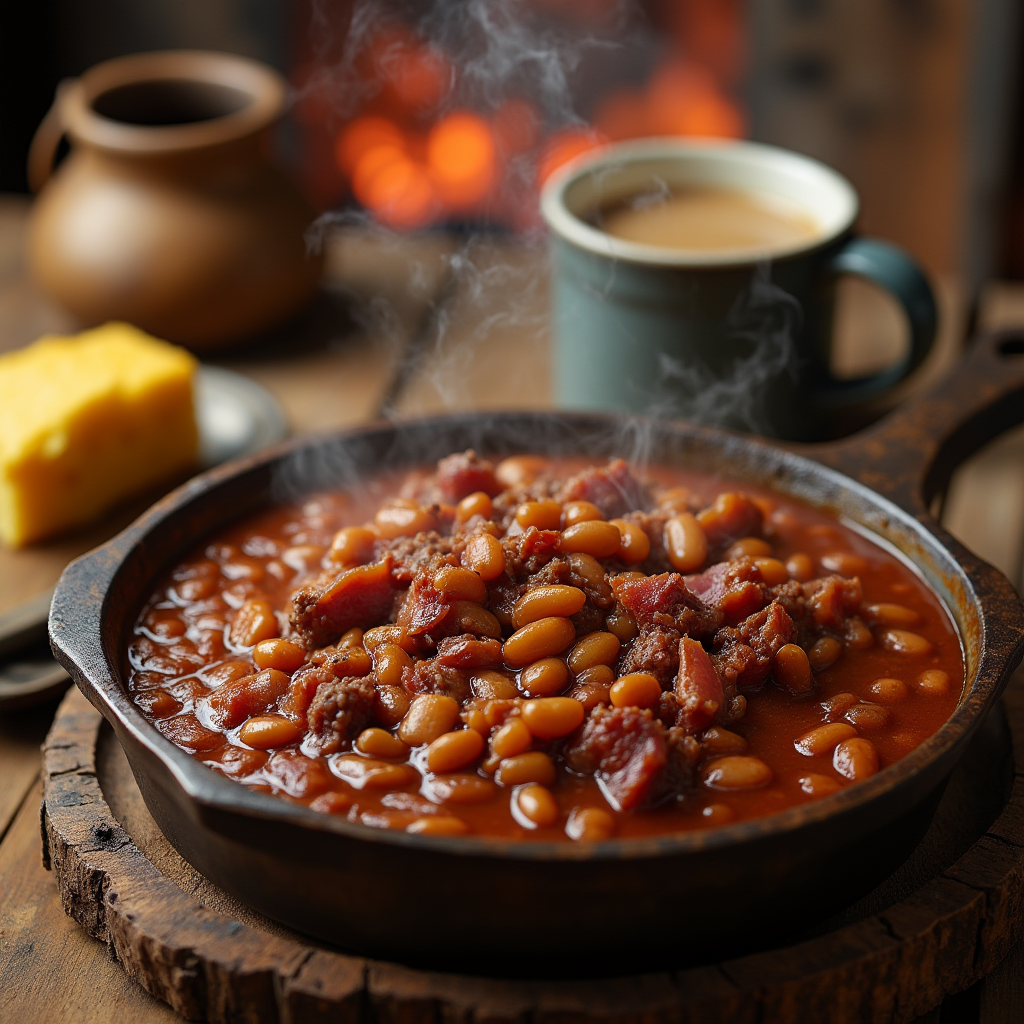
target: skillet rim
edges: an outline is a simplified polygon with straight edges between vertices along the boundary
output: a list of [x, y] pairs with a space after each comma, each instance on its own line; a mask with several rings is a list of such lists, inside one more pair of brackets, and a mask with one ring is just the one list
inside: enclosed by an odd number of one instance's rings
[[[871, 488], [806, 454], [772, 443], [682, 421], [601, 413], [550, 411], [467, 412], [372, 424], [294, 438], [257, 454], [208, 470], [171, 492], [110, 541], [72, 562], [60, 579], [51, 605], [50, 636], [55, 655], [120, 737], [123, 729], [161, 763], [187, 798], [201, 825], [228, 835], [234, 817], [280, 822], [285, 826], [338, 836], [340, 841], [370, 842], [457, 856], [536, 861], [634, 860], [706, 852], [778, 837], [862, 811], [871, 802], [933, 774], [943, 760], [968, 741], [998, 697], [1024, 649], [1024, 609], [1002, 574], [963, 547], [928, 516], [916, 515]], [[789, 479], [790, 484], [809, 474], [855, 495], [885, 518], [912, 532], [953, 573], [978, 620], [976, 670], [969, 680], [971, 641], [954, 609], [928, 578], [924, 580], [952, 618], [965, 655], [965, 677], [960, 704], [939, 730], [895, 764], [837, 794], [758, 818], [712, 829], [613, 839], [587, 845], [557, 840], [539, 842], [479, 836], [435, 837], [371, 828], [257, 792], [206, 767], [162, 735], [128, 699], [125, 676], [126, 650], [110, 651], [113, 640], [122, 640], [134, 620], [109, 623], [111, 594], [128, 573], [149, 539], [192, 505], [249, 475], [270, 474], [289, 457], [388, 434], [393, 442], [425, 432], [438, 443], [447, 431], [471, 434], [493, 426], [509, 439], [525, 421], [581, 431], [584, 437], [638, 423], [663, 445], [672, 440], [752, 463], [759, 453], [771, 474], [746, 480], [773, 487], [770, 477]], [[1010, 595], [1015, 621], [997, 623], [1017, 636], [1001, 639], [988, 618], [997, 614], [977, 591], [979, 582]], [[136, 616], [154, 581], [198, 541], [194, 534], [169, 557], [161, 557], [131, 606]], [[74, 621], [92, 614], [99, 629], [100, 641], [88, 639], [102, 663], [91, 664]], [[806, 495], [777, 485], [778, 491], [811, 504]], [[901, 552], [922, 575], [928, 573], [909, 552]], [[412, 468], [415, 462], [387, 462], [388, 468]], [[254, 505], [241, 515], [250, 515], [262, 506]], [[307, 494], [326, 484], [316, 481]], [[740, 480], [732, 467], [724, 473]], [[106, 678], [93, 678], [104, 668]]]

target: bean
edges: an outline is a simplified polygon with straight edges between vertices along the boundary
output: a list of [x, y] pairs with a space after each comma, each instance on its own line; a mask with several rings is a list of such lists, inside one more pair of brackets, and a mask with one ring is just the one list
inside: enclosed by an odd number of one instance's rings
[[819, 640], [815, 641], [814, 645], [807, 653], [807, 658], [815, 672], [820, 672], [836, 662], [843, 651], [843, 645], [833, 636], [824, 636]]
[[890, 716], [889, 712], [879, 705], [868, 702], [862, 702], [849, 709], [843, 717], [859, 731], [870, 731], [882, 728], [887, 724]]
[[870, 686], [870, 691], [878, 702], [889, 705], [899, 703], [906, 699], [910, 690], [902, 680], [888, 677], [876, 679]]
[[610, 665], [594, 665], [578, 674], [575, 679], [575, 685], [580, 686], [594, 686], [609, 690], [616, 677], [614, 671]]
[[865, 606], [864, 610], [869, 620], [878, 625], [894, 627], [916, 626], [920, 620], [919, 614], [914, 610], [895, 603], [879, 603]]
[[460, 523], [464, 523], [477, 515], [489, 520], [493, 517], [493, 505], [490, 497], [486, 492], [477, 491], [463, 498], [456, 507], [456, 520]]
[[430, 743], [438, 737], [452, 729], [458, 719], [460, 709], [458, 703], [451, 697], [438, 694], [423, 694], [413, 699], [406, 715], [399, 726], [398, 735], [408, 746], [418, 746]]
[[759, 758], [747, 755], [730, 755], [715, 760], [706, 765], [701, 774], [705, 785], [711, 788], [729, 790], [759, 788], [771, 782], [774, 776], [771, 768]]
[[363, 634], [363, 647], [372, 654], [375, 648], [381, 644], [386, 643], [394, 644], [409, 653], [416, 653], [416, 639], [408, 635], [402, 627], [396, 624], [372, 627]]
[[950, 677], [946, 672], [936, 669], [931, 669], [923, 672], [917, 677], [916, 686], [921, 693], [927, 696], [939, 696], [948, 693], [950, 688]]
[[773, 676], [780, 686], [788, 692], [795, 695], [808, 692], [813, 686], [813, 679], [809, 658], [802, 648], [795, 644], [789, 643], [782, 646], [776, 653], [773, 665]]
[[501, 760], [495, 773], [495, 780], [500, 784], [507, 786], [514, 786], [532, 783], [539, 783], [543, 785], [551, 785], [555, 778], [555, 767], [548, 754], [538, 751], [530, 751]]
[[331, 770], [337, 775], [356, 789], [381, 790], [389, 790], [406, 787], [419, 782], [421, 778], [420, 773], [409, 764], [396, 764], [352, 754], [336, 757], [330, 762]]
[[769, 586], [776, 586], [786, 582], [791, 578], [785, 565], [780, 560], [773, 558], [756, 558], [754, 563], [760, 572], [763, 582]]
[[531, 748], [533, 741], [533, 735], [521, 717], [517, 716], [508, 719], [492, 736], [490, 742], [490, 747], [493, 753], [500, 758], [514, 757], [527, 751]]
[[879, 757], [874, 744], [866, 738], [855, 737], [838, 744], [833, 755], [833, 767], [843, 776], [854, 781], [860, 781], [874, 775], [879, 769]]
[[764, 558], [769, 558], [773, 556], [773, 550], [770, 544], [762, 538], [756, 537], [746, 537], [735, 541], [726, 551], [726, 560], [733, 560], [743, 557], [748, 557], [753, 559]]
[[672, 567], [681, 573], [694, 572], [702, 566], [706, 560], [708, 547], [705, 535], [695, 516], [688, 512], [683, 512], [667, 520], [664, 527], [664, 542]]
[[848, 692], [842, 692], [821, 703], [821, 707], [825, 712], [828, 721], [836, 721], [842, 717], [848, 709], [859, 703], [859, 699], [855, 694]]
[[815, 798], [821, 798], [838, 792], [843, 788], [841, 783], [834, 778], [817, 773], [810, 773], [799, 778], [798, 782], [803, 792]]
[[339, 678], [350, 676], [362, 677], [368, 674], [372, 667], [371, 657], [363, 647], [352, 647], [341, 649], [330, 657], [326, 666]]
[[837, 722], [824, 724], [809, 731], [794, 741], [794, 745], [797, 751], [806, 756], [821, 756], [830, 752], [839, 743], [856, 735], [856, 729], [848, 723]]
[[853, 650], [862, 650], [874, 646], [874, 636], [864, 622], [859, 617], [853, 616], [846, 622], [845, 638], [846, 646]]
[[484, 670], [475, 671], [471, 678], [471, 687], [473, 694], [477, 697], [488, 699], [510, 699], [518, 696], [518, 691], [514, 682], [504, 673], [494, 670]]
[[559, 819], [559, 810], [556, 802], [550, 791], [542, 785], [533, 783], [528, 784], [517, 790], [514, 799], [521, 818], [525, 818], [530, 827], [548, 827], [554, 825]]
[[573, 576], [578, 577], [583, 589], [594, 596], [598, 607], [606, 607], [612, 602], [612, 589], [607, 580], [604, 568], [598, 560], [592, 555], [580, 552], [573, 552], [568, 556]]
[[579, 588], [561, 585], [542, 585], [527, 591], [515, 604], [513, 610], [513, 625], [518, 629], [541, 618], [556, 616], [568, 618], [581, 609], [586, 602], [586, 594]]
[[564, 617], [546, 617], [532, 622], [519, 629], [506, 640], [503, 646], [503, 654], [506, 664], [516, 669], [559, 653], [571, 644], [575, 636], [575, 628], [570, 620]]
[[281, 561], [296, 572], [306, 572], [314, 566], [318, 566], [324, 554], [324, 549], [321, 545], [305, 544], [288, 547], [282, 552]]
[[380, 684], [390, 686], [397, 686], [401, 685], [403, 673], [412, 666], [412, 659], [402, 648], [392, 643], [383, 643], [373, 649], [372, 658], [375, 677]]
[[475, 703], [467, 703], [460, 715], [461, 719], [467, 727], [475, 730], [485, 737], [490, 733], [491, 726], [487, 720], [486, 714], [481, 706]]
[[624, 563], [633, 564], [642, 562], [650, 556], [651, 542], [647, 534], [638, 524], [630, 522], [624, 519], [614, 519], [610, 521], [620, 532], [620, 548], [618, 556]]
[[601, 520], [591, 520], [577, 523], [563, 530], [559, 543], [559, 550], [564, 553], [579, 553], [588, 554], [595, 558], [609, 558], [619, 553], [621, 545], [621, 533], [615, 525]]
[[351, 526], [343, 528], [335, 534], [328, 555], [331, 560], [346, 565], [358, 565], [369, 561], [373, 555], [373, 547], [378, 537], [374, 531], [364, 527]]
[[795, 553], [787, 559], [785, 564], [787, 571], [793, 579], [803, 582], [809, 581], [814, 576], [814, 565], [812, 560], [806, 553]]
[[[578, 701], [587, 712], [597, 705], [606, 705], [610, 703], [610, 687], [592, 683], [577, 683], [573, 688], [569, 696]], [[598, 670], [593, 668], [587, 672], [593, 672]], [[608, 669], [610, 676], [612, 670]], [[598, 668], [606, 668], [604, 665]]]
[[563, 508], [562, 527], [568, 527], [580, 522], [599, 520], [604, 520], [605, 516], [597, 505], [588, 501], [581, 500], [568, 502]]
[[136, 694], [133, 702], [152, 718], [157, 719], [163, 719], [175, 714], [182, 710], [183, 705], [169, 693], [159, 689]]
[[704, 753], [711, 757], [717, 757], [745, 752], [747, 745], [745, 738], [731, 731], [718, 726], [712, 726], [704, 730], [700, 740]]
[[471, 633], [477, 636], [493, 639], [501, 639], [501, 626], [496, 617], [487, 609], [474, 601], [454, 601], [452, 605], [448, 620], [449, 626], [456, 627], [458, 633]]
[[298, 724], [283, 716], [270, 714], [251, 718], [243, 724], [239, 732], [239, 737], [245, 744], [256, 749], [265, 750], [283, 747], [302, 739], [303, 731]]
[[336, 646], [340, 649], [351, 647], [364, 647], [363, 639], [364, 635], [364, 631], [358, 627], [353, 627], [345, 632], [338, 641]]
[[658, 500], [659, 508], [675, 514], [688, 511], [691, 497], [690, 489], [680, 486], [664, 490]]
[[229, 633], [230, 642], [237, 647], [251, 647], [264, 640], [270, 639], [279, 635], [279, 627], [273, 610], [269, 602], [261, 598], [253, 598], [244, 602], [235, 615]]
[[525, 502], [518, 507], [515, 514], [515, 519], [524, 530], [534, 527], [540, 530], [558, 530], [561, 524], [562, 506], [560, 502], [552, 499], [544, 499]]
[[489, 724], [492, 728], [500, 726], [514, 714], [519, 708], [521, 701], [517, 699], [512, 700], [502, 699], [490, 699], [485, 703], [484, 710]]
[[261, 669], [268, 668], [274, 668], [287, 673], [294, 672], [305, 660], [306, 650], [300, 646], [284, 639], [277, 638], [260, 641], [255, 647], [252, 655], [254, 663]]
[[315, 798], [309, 805], [311, 809], [324, 813], [339, 815], [346, 814], [350, 809], [354, 801], [349, 795], [335, 791], [328, 791]]
[[605, 624], [608, 631], [612, 633], [624, 644], [635, 638], [639, 632], [638, 625], [634, 616], [624, 609], [621, 611], [617, 611], [606, 617]]
[[930, 654], [933, 650], [933, 646], [930, 641], [916, 633], [900, 629], [886, 629], [880, 635], [880, 640], [883, 647], [894, 652], [911, 656], [922, 656]]
[[437, 836], [463, 835], [469, 831], [468, 825], [462, 820], [453, 816], [445, 815], [432, 815], [417, 819], [407, 826], [405, 831], [414, 834]]
[[426, 765], [431, 772], [438, 773], [453, 772], [470, 764], [482, 754], [485, 744], [484, 738], [473, 728], [447, 732], [434, 739], [427, 748], [426, 757]]
[[183, 636], [187, 630], [187, 625], [178, 617], [170, 618], [166, 617], [154, 619], [150, 616], [150, 620], [144, 624], [154, 635], [169, 639]]
[[379, 758], [404, 759], [408, 753], [408, 747], [396, 736], [380, 728], [373, 727], [363, 730], [358, 737], [355, 744], [357, 750], [365, 754]]
[[407, 502], [397, 499], [391, 504], [379, 509], [374, 518], [374, 524], [382, 539], [387, 540], [413, 536], [418, 533], [435, 529], [439, 525], [434, 509], [422, 507], [412, 502]]
[[616, 680], [610, 688], [609, 694], [612, 705], [618, 708], [632, 707], [649, 708], [657, 704], [661, 697], [662, 689], [657, 679], [650, 673], [641, 673], [628, 674]]
[[621, 646], [619, 639], [612, 632], [596, 631], [581, 638], [574, 646], [568, 657], [569, 669], [577, 676], [585, 670], [598, 665], [612, 665], [618, 657]]
[[519, 676], [519, 688], [528, 697], [552, 697], [560, 693], [568, 683], [569, 671], [564, 661], [558, 658], [545, 658], [533, 663], [522, 670]]
[[495, 469], [495, 478], [507, 488], [519, 483], [528, 483], [546, 470], [549, 464], [543, 457], [526, 455], [508, 457], [500, 462]]
[[867, 561], [862, 557], [851, 552], [838, 551], [825, 554], [821, 558], [821, 565], [830, 572], [837, 573], [846, 577], [852, 577], [864, 572], [867, 568]]
[[461, 804], [469, 804], [485, 802], [496, 794], [496, 788], [493, 782], [468, 773], [437, 775], [427, 784], [432, 797], [442, 803]]
[[475, 572], [486, 582], [493, 581], [504, 573], [506, 564], [505, 553], [499, 540], [489, 533], [479, 533], [470, 538], [466, 545], [461, 558], [463, 566]]
[[394, 685], [382, 685], [378, 684], [375, 689], [375, 699], [373, 715], [375, 721], [386, 727], [392, 727], [400, 723], [408, 712], [410, 704], [410, 697], [403, 687]]
[[435, 589], [453, 601], [460, 600], [482, 603], [487, 600], [487, 589], [485, 583], [477, 573], [465, 568], [443, 565], [435, 573], [433, 579]]
[[571, 838], [578, 841], [598, 841], [610, 838], [615, 833], [615, 819], [611, 813], [600, 808], [588, 807], [575, 807], [570, 813], [565, 830], [567, 835]]
[[582, 723], [584, 716], [583, 705], [569, 697], [549, 697], [528, 700], [523, 703], [521, 711], [522, 718], [532, 735], [541, 739], [558, 739], [572, 732]]
[[716, 802], [705, 806], [702, 810], [702, 816], [711, 827], [719, 827], [731, 823], [735, 818], [735, 812], [728, 805]]

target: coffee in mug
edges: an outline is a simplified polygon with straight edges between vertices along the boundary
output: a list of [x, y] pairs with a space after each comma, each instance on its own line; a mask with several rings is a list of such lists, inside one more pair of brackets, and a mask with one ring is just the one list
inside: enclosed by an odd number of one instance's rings
[[669, 249], [702, 252], [728, 252], [738, 256], [754, 257], [771, 254], [781, 246], [811, 242], [820, 237], [822, 228], [813, 217], [797, 204], [781, 198], [737, 189], [696, 187], [673, 190], [662, 187], [654, 191], [648, 191], [598, 211], [593, 220], [596, 227], [620, 239]]

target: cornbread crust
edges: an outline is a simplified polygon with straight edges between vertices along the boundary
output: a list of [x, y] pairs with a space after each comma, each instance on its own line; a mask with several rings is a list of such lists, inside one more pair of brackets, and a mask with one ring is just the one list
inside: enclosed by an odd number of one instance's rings
[[186, 352], [124, 323], [111, 323], [73, 337], [47, 336], [24, 349], [0, 356], [0, 539], [14, 547], [37, 541], [96, 518], [119, 501], [194, 465], [199, 447], [192, 388], [198, 362]]

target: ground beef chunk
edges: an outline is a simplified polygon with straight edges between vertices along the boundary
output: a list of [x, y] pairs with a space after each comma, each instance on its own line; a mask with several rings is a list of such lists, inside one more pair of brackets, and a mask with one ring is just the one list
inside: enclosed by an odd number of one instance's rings
[[482, 491], [493, 497], [502, 491], [502, 486], [495, 477], [493, 463], [480, 458], [473, 449], [449, 456], [440, 460], [437, 465], [436, 482], [444, 501], [454, 503], [474, 492]]
[[613, 459], [608, 465], [598, 469], [586, 469], [565, 481], [558, 493], [558, 501], [592, 501], [601, 511], [608, 520], [634, 509], [646, 509], [651, 507], [651, 497], [646, 488], [633, 476], [623, 459]]
[[555, 557], [561, 536], [560, 531], [540, 530], [532, 526], [522, 533], [502, 538], [502, 544], [506, 557], [506, 568], [516, 579], [536, 574]]
[[439, 658], [426, 660], [417, 660], [403, 671], [402, 684], [413, 695], [433, 693], [451, 697], [460, 703], [471, 697], [470, 670], [444, 664]]
[[784, 644], [793, 642], [796, 632], [793, 622], [780, 603], [773, 601], [769, 606], [749, 617], [737, 627], [725, 627], [716, 634], [714, 643], [715, 655], [713, 660], [720, 677], [727, 683], [746, 688], [759, 686], [767, 679], [776, 653]]
[[567, 766], [577, 774], [592, 774], [598, 779], [608, 800], [616, 810], [627, 810], [646, 804], [657, 793], [657, 785], [667, 763], [666, 729], [650, 710], [598, 706], [569, 740], [564, 753]]
[[379, 562], [334, 573], [325, 573], [312, 583], [297, 590], [292, 596], [289, 618], [294, 633], [308, 648], [321, 648], [333, 642], [349, 629], [355, 627], [370, 628], [388, 617], [395, 593], [392, 583], [390, 558]]
[[743, 557], [732, 561], [718, 563], [698, 574], [688, 575], [683, 578], [686, 587], [701, 598], [704, 603], [719, 612], [726, 623], [735, 625], [764, 606], [769, 600], [768, 589], [763, 582], [760, 571], [750, 558]]
[[343, 749], [369, 724], [374, 704], [375, 692], [372, 677], [349, 677], [325, 681], [317, 688], [308, 709], [307, 715], [309, 730], [316, 739], [320, 753], [327, 754]]
[[686, 585], [682, 576], [677, 573], [665, 573], [660, 575], [637, 579], [614, 577], [611, 584], [616, 597], [622, 606], [631, 612], [640, 625], [662, 626], [699, 638], [710, 638], [722, 623], [722, 615], [711, 607]]
[[522, 588], [509, 575], [503, 575], [488, 585], [487, 607], [504, 627], [511, 628], [513, 624], [513, 610]]
[[640, 632], [619, 660], [619, 676], [641, 671], [649, 673], [657, 678], [663, 689], [670, 689], [674, 684], [679, 666], [679, 647], [680, 633], [672, 628], [645, 624], [640, 627]]
[[572, 572], [571, 565], [566, 558], [558, 556], [553, 558], [536, 572], [529, 576], [520, 588], [520, 596], [528, 590], [539, 586], [556, 585], [569, 585]]
[[445, 564], [456, 566], [460, 563], [453, 551], [454, 538], [443, 536], [434, 531], [425, 531], [410, 537], [404, 537], [389, 541], [378, 542], [375, 549], [381, 557], [386, 555], [390, 557], [392, 565], [392, 574], [396, 584], [403, 585], [412, 581], [414, 577], [423, 573], [433, 572]]
[[582, 636], [592, 632], [605, 629], [605, 612], [595, 607], [588, 602], [577, 612], [570, 617], [578, 636]]
[[665, 766], [656, 781], [649, 799], [650, 804], [659, 804], [669, 801], [682, 801], [693, 791], [696, 776], [695, 769], [702, 752], [699, 742], [682, 728], [668, 727], [665, 734], [666, 754]]
[[863, 589], [859, 578], [846, 579], [832, 575], [805, 583], [803, 589], [812, 620], [820, 629], [835, 633], [844, 633], [847, 627], [847, 619], [858, 611], [863, 600]]

